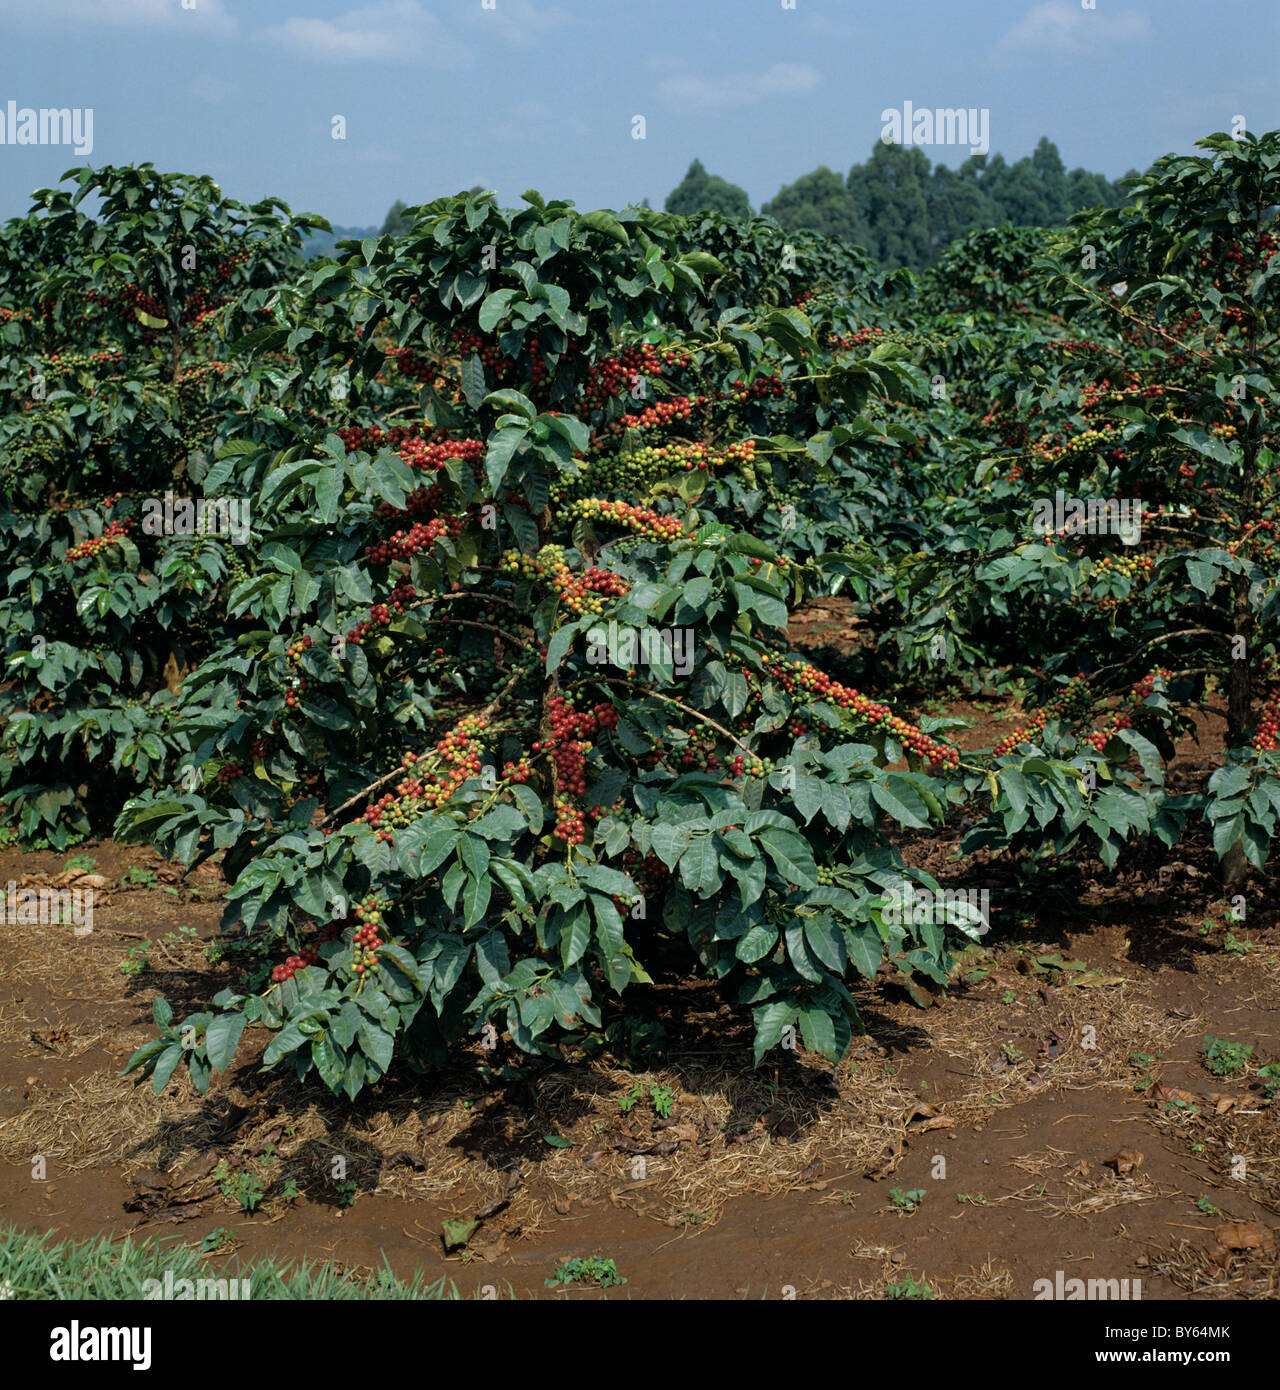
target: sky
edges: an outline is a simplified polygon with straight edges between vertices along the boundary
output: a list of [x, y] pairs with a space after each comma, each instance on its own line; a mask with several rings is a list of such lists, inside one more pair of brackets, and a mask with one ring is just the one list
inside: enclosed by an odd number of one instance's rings
[[[1238, 115], [1254, 133], [1280, 127], [1280, 6], [1273, 0], [1091, 0], [915, 0], [911, 4], [838, 0], [371, 0], [0, 0], [0, 219], [24, 214], [32, 189], [53, 185], [72, 166], [151, 161], [162, 170], [210, 174], [228, 195], [247, 202], [271, 195], [344, 226], [379, 225], [392, 201], [420, 202], [482, 184], [513, 206], [527, 187], [589, 209], [649, 200], [658, 208], [693, 160], [746, 189], [755, 208], [793, 179], [823, 163], [842, 173], [869, 156], [890, 108], [971, 108], [988, 111], [991, 150], [1016, 160], [1047, 134], [1066, 161], [1114, 178], [1231, 124]], [[79, 155], [67, 144], [19, 144], [9, 105], [92, 112], [92, 151]], [[939, 144], [925, 150], [932, 160], [958, 165], [970, 149]]]

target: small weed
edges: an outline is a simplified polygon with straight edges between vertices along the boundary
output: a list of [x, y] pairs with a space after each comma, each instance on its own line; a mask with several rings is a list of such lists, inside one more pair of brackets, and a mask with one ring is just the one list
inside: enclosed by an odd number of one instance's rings
[[213, 1173], [213, 1179], [219, 1183], [224, 1196], [237, 1202], [244, 1212], [253, 1213], [260, 1204], [267, 1185], [259, 1174], [245, 1171], [231, 1173], [224, 1159]]
[[1023, 1055], [1022, 1051], [1010, 1043], [1004, 1043], [1001, 1049], [1007, 1060], [1011, 1063], [1015, 1063], [1023, 1059]]
[[1265, 1098], [1272, 1101], [1280, 1091], [1280, 1063], [1271, 1063], [1260, 1067], [1257, 1074], [1263, 1085]]
[[1197, 1200], [1196, 1207], [1203, 1213], [1212, 1216], [1223, 1216], [1222, 1211], [1209, 1201], [1208, 1197], [1202, 1196]]
[[[648, 1097], [656, 1114], [661, 1118], [669, 1118], [674, 1108], [675, 1092], [669, 1088], [656, 1085], [649, 1088]], [[645, 1088], [642, 1083], [636, 1083], [627, 1094], [621, 1097], [616, 1102], [620, 1111], [626, 1115], [646, 1096]]]
[[900, 1211], [907, 1214], [913, 1213], [923, 1201], [927, 1195], [925, 1189], [914, 1189], [907, 1191], [899, 1188], [895, 1188], [890, 1191], [890, 1202]]
[[358, 1185], [354, 1179], [348, 1179], [336, 1185], [336, 1188], [340, 1207], [349, 1208], [355, 1205], [358, 1193]]
[[1202, 1051], [1204, 1066], [1214, 1075], [1220, 1077], [1234, 1077], [1244, 1072], [1247, 1061], [1253, 1050], [1253, 1046], [1236, 1042], [1232, 1042], [1206, 1035]]
[[1245, 956], [1255, 943], [1248, 940], [1237, 939], [1232, 932], [1228, 931], [1222, 949], [1226, 952], [1234, 955]]
[[69, 857], [63, 867], [64, 872], [76, 871], [93, 872], [97, 866], [97, 859], [87, 854], [78, 853]]
[[153, 871], [140, 868], [132, 865], [120, 881], [124, 886], [140, 886], [148, 888], [154, 887], [158, 881], [157, 874]]
[[629, 1113], [643, 1096], [644, 1092], [643, 1087], [640, 1083], [636, 1083], [628, 1093], [617, 1100], [617, 1105], [620, 1111], [625, 1114]]
[[[1192, 1103], [1180, 1100], [1172, 1100], [1163, 1102], [1162, 1109], [1168, 1114], [1181, 1113], [1190, 1118], [1200, 1115], [1199, 1107]], [[1198, 1146], [1191, 1146], [1198, 1151], [1203, 1148], [1203, 1145]]]
[[907, 1274], [902, 1280], [885, 1285], [885, 1293], [887, 1298], [897, 1300], [911, 1299], [930, 1300], [934, 1299], [934, 1292], [932, 1288], [927, 1282], [915, 1280], [913, 1276]]
[[216, 1228], [205, 1234], [200, 1243], [201, 1252], [217, 1254], [228, 1252], [236, 1247], [237, 1241], [233, 1233], [227, 1228]]
[[151, 963], [149, 957], [149, 943], [140, 943], [131, 947], [127, 948], [119, 965], [120, 973], [127, 977], [132, 977], [142, 974], [151, 968]]
[[958, 1204], [986, 1205], [985, 1197], [981, 1194], [971, 1194], [963, 1193], [957, 1195], [956, 1200]]
[[576, 1258], [562, 1262], [545, 1282], [547, 1287], [567, 1286], [576, 1283], [604, 1288], [624, 1284], [628, 1281], [619, 1275], [614, 1260], [592, 1256], [584, 1258]]
[[1011, 1005], [1016, 1002], [1016, 993], [1010, 988], [1006, 988], [1001, 995], [1001, 1002], [1005, 1005]]

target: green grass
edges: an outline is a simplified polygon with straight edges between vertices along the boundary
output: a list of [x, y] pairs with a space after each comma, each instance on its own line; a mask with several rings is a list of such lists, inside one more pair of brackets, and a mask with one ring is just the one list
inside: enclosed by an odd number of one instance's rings
[[0, 1296], [17, 1300], [56, 1300], [79, 1299], [109, 1301], [147, 1298], [146, 1280], [164, 1281], [165, 1271], [171, 1271], [173, 1280], [249, 1280], [250, 1301], [311, 1300], [439, 1300], [459, 1298], [456, 1287], [443, 1277], [429, 1284], [416, 1274], [411, 1281], [400, 1280], [387, 1265], [364, 1281], [335, 1273], [331, 1264], [303, 1262], [291, 1266], [267, 1258], [242, 1268], [225, 1261], [210, 1262], [202, 1257], [199, 1246], [171, 1240], [153, 1239], [137, 1243], [127, 1236], [119, 1241], [105, 1236], [83, 1241], [54, 1241], [55, 1233], [31, 1233], [0, 1225]]

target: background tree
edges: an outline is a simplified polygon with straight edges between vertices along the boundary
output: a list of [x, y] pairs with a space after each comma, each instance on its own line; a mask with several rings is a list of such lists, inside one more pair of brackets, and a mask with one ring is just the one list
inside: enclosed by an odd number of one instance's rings
[[775, 198], [762, 207], [762, 213], [772, 217], [789, 230], [808, 229], [853, 243], [866, 244], [867, 232], [859, 219], [857, 209], [842, 178], [828, 167], [823, 165], [782, 188]]
[[730, 216], [750, 217], [752, 213], [748, 196], [743, 189], [717, 176], [709, 175], [700, 160], [694, 159], [683, 180], [668, 196], [664, 205], [667, 212], [687, 216], [708, 209]]
[[927, 189], [932, 169], [927, 156], [918, 148], [878, 142], [867, 164], [853, 165], [848, 177], [848, 190], [860, 221], [867, 229], [867, 248], [875, 258], [888, 265], [921, 269], [931, 263]]
[[381, 235], [403, 235], [408, 229], [412, 221], [405, 216], [407, 205], [401, 200], [396, 200], [386, 214], [381, 230]]

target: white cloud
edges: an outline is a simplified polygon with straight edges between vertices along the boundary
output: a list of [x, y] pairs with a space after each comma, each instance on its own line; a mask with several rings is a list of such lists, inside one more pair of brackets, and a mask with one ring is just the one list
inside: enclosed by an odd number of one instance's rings
[[682, 75], [665, 78], [657, 86], [659, 97], [676, 106], [695, 109], [720, 109], [748, 103], [767, 97], [807, 94], [817, 89], [823, 80], [821, 73], [811, 66], [778, 62], [762, 74], [707, 78], [690, 75]]
[[440, 68], [468, 59], [466, 48], [448, 36], [438, 19], [416, 0], [384, 0], [380, 3], [345, 12], [332, 19], [292, 18], [261, 31], [259, 37], [286, 49], [298, 57], [329, 63], [373, 61], [425, 64]]
[[512, 44], [525, 45], [549, 32], [561, 28], [570, 23], [570, 14], [560, 6], [539, 7], [529, 0], [498, 0], [493, 9], [482, 9], [477, 5], [470, 11], [474, 24], [489, 27], [475, 29], [478, 35], [493, 33]]
[[181, 33], [182, 26], [205, 35], [212, 33], [233, 34], [238, 32], [238, 21], [228, 13], [222, 0], [196, 0], [195, 9], [184, 9], [179, 0], [42, 0], [36, 5], [27, 0], [0, 0], [0, 20], [48, 30], [52, 25], [94, 25], [117, 28], [138, 27], [161, 27]]
[[999, 59], [1009, 59], [1018, 54], [1033, 51], [1045, 51], [1078, 55], [1095, 55], [1106, 49], [1125, 44], [1147, 42], [1153, 37], [1153, 29], [1146, 15], [1134, 10], [1111, 13], [1100, 10], [1084, 10], [1072, 0], [1045, 0], [1029, 10], [994, 46], [992, 57]]

